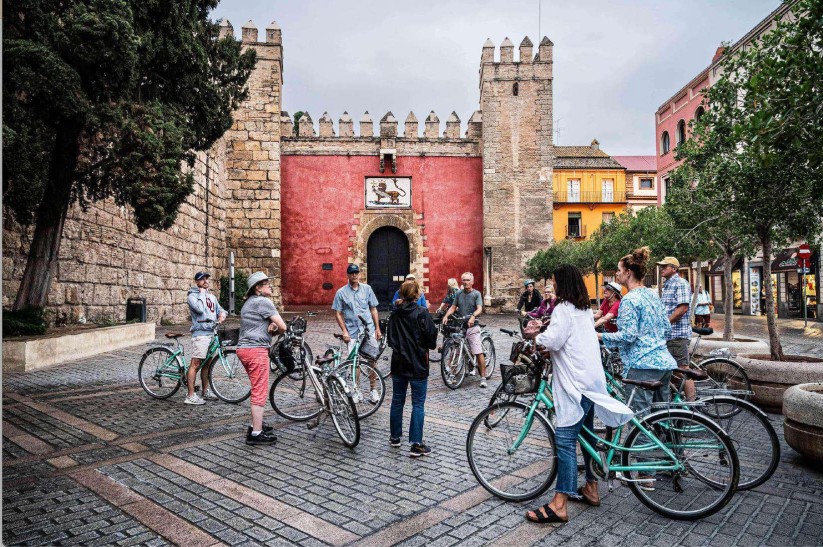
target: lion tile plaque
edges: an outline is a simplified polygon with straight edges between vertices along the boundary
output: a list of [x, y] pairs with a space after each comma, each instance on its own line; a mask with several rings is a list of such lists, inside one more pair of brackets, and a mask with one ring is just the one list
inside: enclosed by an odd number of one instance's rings
[[386, 208], [411, 208], [411, 177], [365, 177], [365, 200], [367, 209]]

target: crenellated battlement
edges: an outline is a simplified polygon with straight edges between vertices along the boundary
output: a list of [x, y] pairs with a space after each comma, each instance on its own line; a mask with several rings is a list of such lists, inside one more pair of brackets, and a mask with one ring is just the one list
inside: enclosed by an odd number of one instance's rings
[[491, 39], [487, 39], [483, 46], [481, 55], [480, 82], [496, 80], [527, 81], [533, 79], [552, 79], [553, 55], [553, 43], [547, 37], [543, 37], [535, 54], [533, 44], [527, 35], [520, 43], [518, 60], [514, 60], [514, 44], [507, 36], [499, 47], [499, 59], [495, 59], [496, 48]]
[[482, 116], [480, 111], [473, 112], [461, 137], [462, 122], [454, 110], [446, 119], [445, 127], [441, 127], [441, 121], [435, 112], [431, 111], [425, 119], [423, 133], [420, 134], [419, 122], [414, 112], [409, 112], [404, 121], [402, 135], [399, 131], [397, 119], [390, 110], [379, 121], [376, 135], [373, 119], [367, 110], [359, 120], [359, 132], [355, 135], [354, 122], [348, 112], [344, 112], [337, 122], [337, 128], [328, 112], [324, 112], [315, 125], [310, 113], [304, 112], [297, 124], [297, 132], [288, 112], [283, 111], [280, 115], [281, 133], [283, 140], [296, 139], [313, 139], [318, 140], [329, 139], [378, 141], [382, 139], [392, 139], [412, 141], [478, 141], [482, 134]]

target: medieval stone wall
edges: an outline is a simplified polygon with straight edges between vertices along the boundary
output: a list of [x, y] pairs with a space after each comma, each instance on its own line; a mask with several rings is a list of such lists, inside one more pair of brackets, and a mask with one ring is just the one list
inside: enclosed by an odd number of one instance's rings
[[[225, 145], [221, 139], [208, 153], [198, 153], [194, 167], [195, 191], [180, 208], [174, 225], [167, 231], [148, 230], [139, 234], [128, 208], [116, 206], [112, 200], [95, 203], [84, 213], [78, 206], [70, 209], [65, 225], [58, 263], [48, 298], [47, 311], [50, 322], [59, 324], [79, 321], [102, 322], [106, 320], [121, 321], [125, 319], [125, 304], [128, 297], [146, 297], [148, 321], [184, 321], [188, 316], [186, 294], [195, 272], [203, 270], [212, 272], [214, 293], [218, 292], [218, 278], [228, 270], [225, 240]], [[3, 307], [13, 304], [24, 270], [33, 227], [26, 229], [5, 218], [3, 230]]]

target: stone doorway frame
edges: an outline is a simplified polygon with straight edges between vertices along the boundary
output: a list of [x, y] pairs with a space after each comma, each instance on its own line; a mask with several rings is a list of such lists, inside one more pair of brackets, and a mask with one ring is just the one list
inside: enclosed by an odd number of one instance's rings
[[388, 226], [400, 229], [407, 236], [409, 243], [409, 271], [416, 276], [424, 293], [428, 293], [429, 274], [427, 251], [424, 232], [423, 215], [411, 210], [364, 210], [358, 212], [353, 220], [349, 251], [349, 263], [357, 263], [361, 269], [361, 279], [368, 279], [367, 248], [369, 239], [376, 230]]

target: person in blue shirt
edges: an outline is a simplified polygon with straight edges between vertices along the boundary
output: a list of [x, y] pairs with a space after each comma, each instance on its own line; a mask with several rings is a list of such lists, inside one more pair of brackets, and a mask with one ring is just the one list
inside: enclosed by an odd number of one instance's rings
[[[403, 300], [400, 295], [400, 288], [394, 294], [390, 307], [392, 312], [396, 311], [398, 305], [402, 304]], [[420, 288], [420, 294], [417, 300], [417, 304], [422, 307], [428, 309], [428, 305], [426, 300], [425, 295], [421, 289], [418, 284], [418, 288]], [[416, 281], [416, 277], [411, 273], [405, 276], [405, 281]]]

